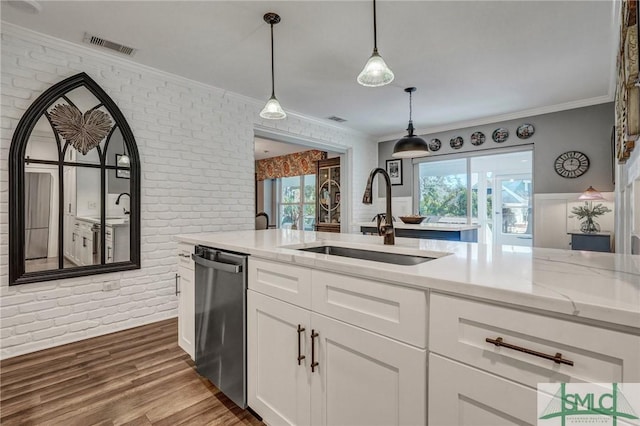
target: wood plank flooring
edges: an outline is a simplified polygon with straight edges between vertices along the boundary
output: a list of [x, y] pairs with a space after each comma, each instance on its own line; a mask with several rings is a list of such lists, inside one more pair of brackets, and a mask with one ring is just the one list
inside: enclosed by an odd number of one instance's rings
[[177, 344], [177, 319], [172, 319], [13, 358], [0, 362], [0, 422], [3, 426], [16, 425], [186, 425], [263, 425], [250, 412], [240, 409], [207, 380], [198, 375], [190, 358]]

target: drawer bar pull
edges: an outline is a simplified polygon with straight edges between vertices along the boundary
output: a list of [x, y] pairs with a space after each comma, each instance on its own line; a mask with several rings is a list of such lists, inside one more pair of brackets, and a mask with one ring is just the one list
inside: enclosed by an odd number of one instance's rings
[[312, 328], [311, 337], [311, 357], [312, 355], [311, 364], [311, 371], [315, 373], [315, 367], [319, 366], [319, 361], [318, 363], [315, 359], [315, 338], [319, 336], [319, 333], [315, 332], [314, 328], [313, 330]]
[[555, 355], [551, 355], [529, 349], [507, 343], [504, 342], [502, 337], [497, 337], [496, 339], [486, 338], [485, 341], [499, 347], [501, 346], [510, 349], [533, 355], [553, 361], [558, 364], [565, 364], [570, 366], [574, 366], [574, 362], [563, 358], [561, 353], [556, 353]]
[[301, 362], [306, 356], [301, 354], [301, 333], [305, 331], [305, 328], [298, 324], [297, 330], [298, 340], [298, 358], [297, 356], [298, 365], [301, 365]]

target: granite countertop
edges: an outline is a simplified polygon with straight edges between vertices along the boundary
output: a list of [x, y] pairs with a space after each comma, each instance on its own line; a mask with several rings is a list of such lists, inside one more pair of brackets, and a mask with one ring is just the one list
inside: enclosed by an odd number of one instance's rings
[[[129, 217], [108, 217], [105, 221], [106, 226], [116, 227], [123, 226], [129, 226]], [[82, 217], [76, 216], [76, 219], [94, 224], [100, 224], [101, 222], [100, 217]]]
[[[443, 231], [457, 231], [479, 229], [481, 225], [471, 224], [442, 223], [429, 223], [425, 222], [418, 224], [406, 224], [400, 221], [394, 221], [393, 224], [394, 228], [401, 229], [426, 230]], [[375, 227], [377, 226], [376, 222], [360, 222], [356, 224], [359, 227]]]
[[[276, 229], [260, 231], [237, 231], [217, 233], [180, 235], [175, 238], [179, 241], [246, 253], [256, 257], [368, 278], [392, 282], [411, 287], [434, 290], [538, 309], [631, 327], [640, 334], [640, 256], [509, 246], [495, 246], [473, 243], [411, 238], [396, 238], [395, 246], [383, 246], [381, 237], [355, 234], [345, 234]], [[417, 265], [405, 266], [299, 251], [296, 247], [315, 246], [329, 244], [381, 251], [437, 257], [437, 259]]]

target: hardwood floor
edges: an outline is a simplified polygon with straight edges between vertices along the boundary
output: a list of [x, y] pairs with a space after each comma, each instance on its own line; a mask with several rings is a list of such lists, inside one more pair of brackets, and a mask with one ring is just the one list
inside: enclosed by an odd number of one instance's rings
[[0, 362], [0, 422], [3, 426], [32, 424], [67, 425], [263, 425], [250, 412], [240, 409], [221, 393], [206, 379], [198, 375], [190, 358], [177, 344], [177, 319], [173, 319], [13, 358]]

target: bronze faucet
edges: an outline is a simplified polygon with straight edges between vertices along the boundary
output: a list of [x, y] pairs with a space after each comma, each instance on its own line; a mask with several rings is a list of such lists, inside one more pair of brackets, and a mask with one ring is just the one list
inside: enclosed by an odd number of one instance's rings
[[376, 216], [378, 235], [384, 236], [384, 245], [394, 245], [395, 241], [395, 233], [393, 223], [391, 208], [391, 182], [388, 174], [383, 168], [376, 168], [371, 171], [369, 176], [363, 197], [363, 203], [370, 205], [372, 204], [372, 187], [374, 178], [376, 174], [381, 173], [385, 179], [386, 189], [386, 216], [382, 221], [380, 215]]
[[[126, 192], [124, 192], [119, 194], [115, 202], [116, 206], [120, 204], [120, 200], [122, 196], [126, 195], [130, 198], [131, 198], [130, 194]], [[130, 211], [128, 211], [124, 208], [123, 207], [123, 211], [125, 215], [129, 215], [130, 213]]]

